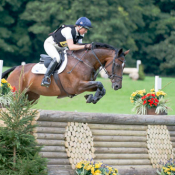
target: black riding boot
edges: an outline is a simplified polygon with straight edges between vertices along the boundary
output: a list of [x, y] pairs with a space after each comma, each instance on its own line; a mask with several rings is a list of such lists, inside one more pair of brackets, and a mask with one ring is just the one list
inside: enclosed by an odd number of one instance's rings
[[45, 75], [42, 81], [41, 86], [44, 86], [49, 87], [50, 83], [51, 83], [51, 79], [50, 78], [57, 64], [57, 62], [55, 58], [50, 62], [50, 63], [48, 67]]

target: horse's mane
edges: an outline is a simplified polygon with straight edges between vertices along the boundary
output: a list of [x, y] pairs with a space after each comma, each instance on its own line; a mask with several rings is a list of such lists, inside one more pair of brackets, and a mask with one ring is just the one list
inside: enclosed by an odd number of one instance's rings
[[92, 44], [93, 45], [93, 49], [103, 48], [112, 49], [110, 50], [115, 50], [117, 49], [112, 46], [104, 43], [92, 42], [94, 43], [79, 43], [79, 45]]
[[103, 43], [93, 43], [93, 47], [94, 49], [97, 48], [108, 48], [106, 49], [116, 50], [113, 46]]

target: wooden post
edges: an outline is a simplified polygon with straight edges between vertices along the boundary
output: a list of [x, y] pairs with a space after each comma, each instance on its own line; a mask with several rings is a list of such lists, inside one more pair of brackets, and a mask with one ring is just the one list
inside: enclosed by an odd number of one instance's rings
[[3, 60], [0, 60], [0, 81], [2, 77], [2, 72], [3, 64]]
[[139, 73], [139, 65], [141, 64], [141, 60], [137, 60], [136, 66]]
[[162, 80], [163, 79], [159, 78], [159, 76], [155, 76], [155, 92], [156, 92], [161, 89]]

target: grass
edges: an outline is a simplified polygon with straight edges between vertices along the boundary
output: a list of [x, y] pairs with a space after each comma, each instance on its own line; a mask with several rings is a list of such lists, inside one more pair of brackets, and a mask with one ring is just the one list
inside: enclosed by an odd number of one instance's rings
[[[67, 98], [58, 99], [55, 97], [49, 97], [41, 96], [38, 103], [34, 108], [48, 110], [69, 111], [85, 112], [104, 113], [108, 113], [129, 114], [133, 114], [135, 113], [131, 111], [133, 107], [133, 106], [130, 102], [130, 97], [131, 93], [137, 90], [145, 89], [148, 91], [153, 88], [154, 88], [155, 78], [156, 77], [146, 76], [146, 77], [144, 81], [134, 81], [130, 79], [128, 75], [124, 75], [122, 89], [115, 91], [111, 88], [111, 83], [109, 79], [105, 79], [99, 78], [96, 80], [102, 82], [106, 90], [106, 95], [96, 104], [87, 104], [85, 99], [84, 96], [86, 94], [90, 94], [90, 92], [86, 92], [75, 97], [71, 99], [72, 98], [65, 97]], [[168, 112], [168, 115], [175, 115], [175, 78], [163, 77], [162, 78], [162, 89], [166, 94], [167, 92], [167, 97], [170, 101], [169, 105], [172, 109], [173, 110]], [[3, 71], [7, 69], [6, 66], [3, 70]]]

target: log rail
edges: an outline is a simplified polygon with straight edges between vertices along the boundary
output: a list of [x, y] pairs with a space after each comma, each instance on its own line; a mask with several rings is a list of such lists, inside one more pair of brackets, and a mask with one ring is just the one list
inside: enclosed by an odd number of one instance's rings
[[[156, 175], [156, 169], [161, 167], [161, 165], [159, 166], [158, 160], [166, 161], [169, 158], [174, 158], [175, 149], [175, 115], [168, 116], [166, 115], [143, 115], [112, 114], [67, 112], [42, 110], [40, 112], [40, 116], [37, 121], [38, 127], [36, 128], [35, 135], [39, 145], [43, 145], [41, 155], [49, 159], [48, 166], [50, 175], [55, 174], [74, 174], [75, 163], [80, 160], [83, 156], [88, 158], [92, 155], [88, 151], [94, 149], [94, 160], [103, 162], [105, 164], [118, 168], [120, 175]], [[91, 131], [93, 139], [93, 143], [88, 147], [80, 142], [84, 142], [91, 143], [90, 135], [86, 129], [86, 135], [81, 134], [86, 122]], [[162, 141], [151, 138], [156, 135], [158, 139], [161, 135]], [[76, 125], [77, 124], [77, 129], [74, 125], [68, 128], [71, 124], [71, 122]], [[77, 123], [82, 123], [82, 128], [78, 128], [79, 126]], [[163, 140], [171, 140], [162, 144]], [[159, 147], [156, 145], [162, 145]], [[70, 148], [70, 144], [72, 144]]]

